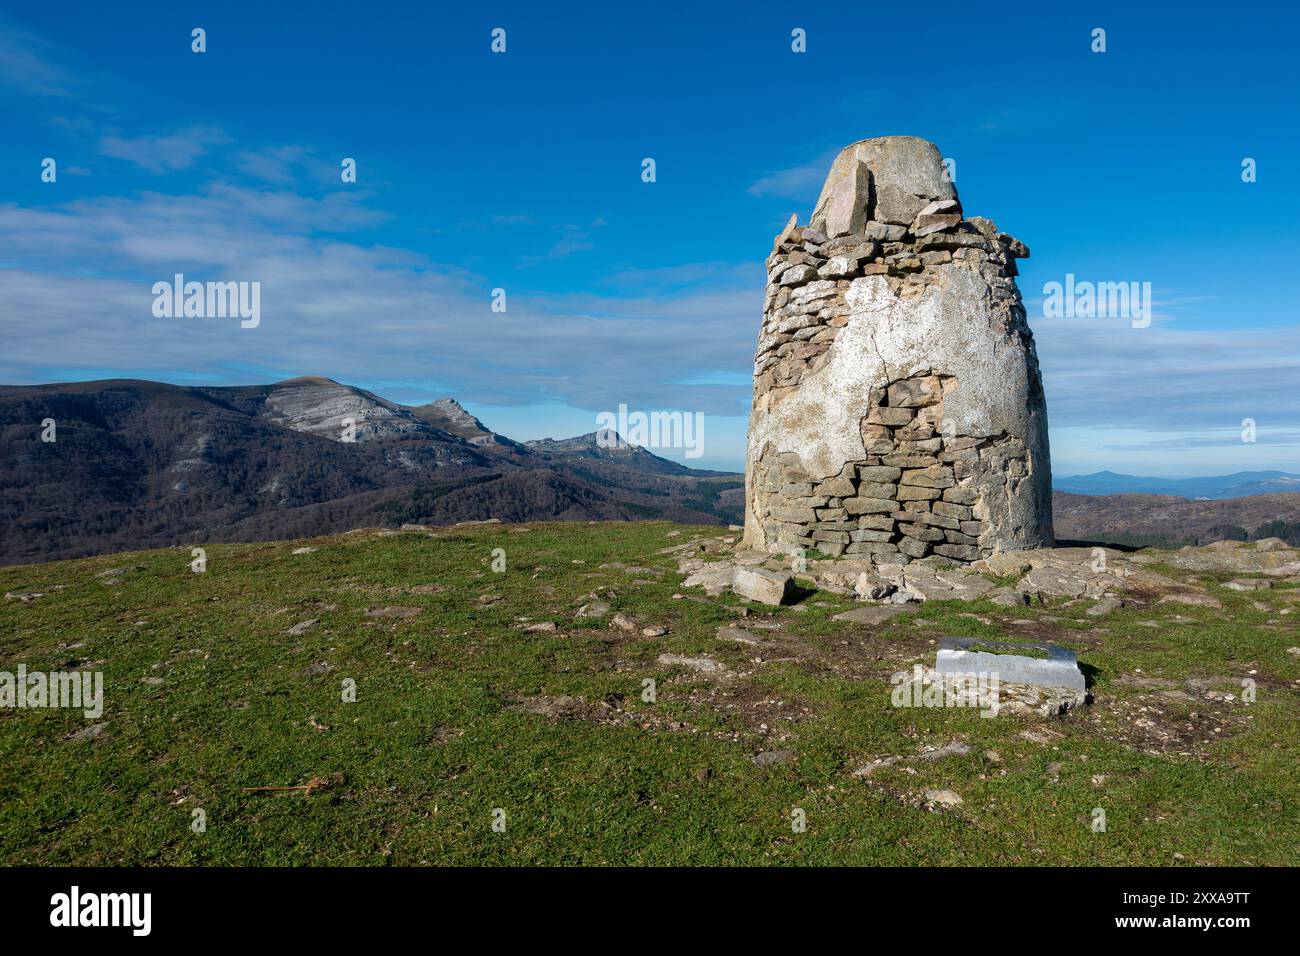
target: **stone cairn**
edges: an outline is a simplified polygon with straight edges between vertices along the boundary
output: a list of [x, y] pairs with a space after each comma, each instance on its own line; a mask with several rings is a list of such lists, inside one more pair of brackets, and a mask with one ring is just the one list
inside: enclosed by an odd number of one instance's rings
[[1045, 404], [1034, 344], [1015, 282], [1016, 259], [1030, 256], [1027, 247], [983, 217], [967, 219], [935, 145], [913, 137], [885, 137], [852, 144], [836, 157], [808, 227], [800, 228], [793, 216], [769, 255], [763, 322], [756, 352], [746, 480], [745, 546], [777, 553], [813, 549], [832, 556], [868, 557], [874, 565], [903, 564], [932, 555], [952, 562], [971, 562], [997, 551], [1052, 546], [1050, 472]]

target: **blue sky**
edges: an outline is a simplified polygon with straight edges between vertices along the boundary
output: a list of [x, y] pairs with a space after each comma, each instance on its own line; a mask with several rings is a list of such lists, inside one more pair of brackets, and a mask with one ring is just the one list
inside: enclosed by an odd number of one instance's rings
[[[494, 429], [521, 439], [593, 431], [598, 411], [672, 409], [705, 414], [705, 466], [741, 468], [765, 254], [791, 212], [806, 220], [834, 152], [858, 138], [902, 132], [927, 137], [956, 162], [956, 183], [968, 215], [985, 214], [1032, 247], [1019, 279], [1044, 371], [1056, 474], [1110, 470], [1168, 476], [1273, 468], [1300, 471], [1300, 334], [1294, 285], [1297, 237], [1294, 10], [1229, 15], [1191, 5], [1088, 4], [1080, 11], [935, 3], [922, 8], [787, 4], [487, 5], [315, 3], [309, 14], [268, 4], [5, 5], [0, 17], [0, 101], [5, 119], [0, 206], [0, 382], [20, 383], [124, 376], [230, 385], [320, 373], [411, 404], [453, 394]], [[178, 271], [190, 279], [261, 281], [262, 325], [153, 318], [151, 286]], [[1147, 329], [1120, 319], [1049, 319], [1042, 314], [1043, 285], [1069, 274], [1095, 281], [1150, 281], [1156, 318]], [[340, 182], [341, 158], [357, 159], [358, 182]], [[492, 28], [506, 29], [507, 53], [489, 51]], [[207, 53], [190, 51], [192, 28], [207, 30]], [[791, 29], [807, 30], [807, 53], [791, 52]], [[491, 289], [506, 289], [508, 312], [491, 312]], [[1258, 182], [1240, 181], [1244, 157], [1257, 160]], [[57, 160], [57, 182], [41, 182], [42, 158]], [[1106, 29], [1107, 52], [1090, 52], [1093, 28]], [[641, 182], [642, 158], [655, 158], [657, 182]], [[1244, 418], [1256, 420], [1256, 442], [1240, 441]]]

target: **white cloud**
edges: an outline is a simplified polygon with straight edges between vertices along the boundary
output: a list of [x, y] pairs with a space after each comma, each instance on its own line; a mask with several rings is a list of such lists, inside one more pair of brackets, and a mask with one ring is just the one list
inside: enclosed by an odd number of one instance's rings
[[748, 188], [747, 193], [756, 196], [772, 196], [810, 203], [816, 199], [834, 158], [835, 151], [831, 151], [810, 162], [776, 171], [761, 177]]
[[1271, 427], [1300, 427], [1300, 327], [1217, 330], [1185, 329], [1158, 317], [1148, 328], [1133, 328], [1128, 321], [1100, 319], [1039, 319], [1033, 322], [1048, 400], [1049, 420], [1054, 427], [1092, 426], [1125, 429], [1139, 428], [1152, 433], [1204, 433], [1223, 428], [1238, 428], [1245, 417]]
[[[618, 407], [675, 409], [742, 418], [749, 408], [748, 378], [761, 310], [762, 276], [758, 264], [717, 262], [625, 269], [591, 280], [589, 292], [561, 295], [542, 293], [505, 280], [510, 310], [492, 313], [490, 289], [503, 283], [407, 250], [360, 243], [357, 232], [384, 222], [386, 215], [367, 206], [364, 194], [341, 190], [313, 198], [290, 191], [217, 184], [198, 195], [103, 198], [38, 209], [0, 205], [1, 313], [35, 333], [10, 337], [0, 364], [0, 381], [45, 381], [51, 369], [97, 371], [116, 368], [159, 378], [204, 377], [211, 381], [249, 381], [250, 369], [265, 370], [264, 378], [313, 373], [350, 381], [430, 382], [464, 400], [500, 406], [557, 403], [591, 411]], [[1269, 443], [1300, 428], [1300, 328], [1189, 330], [1158, 315], [1150, 328], [1136, 329], [1121, 319], [1034, 320], [1053, 433], [1077, 470], [1093, 470], [1128, 458], [1117, 443], [1145, 445], [1149, 473], [1182, 437], [1223, 435], [1253, 417]], [[180, 271], [192, 278], [261, 281], [263, 322], [256, 330], [217, 320], [153, 318], [150, 286]], [[1087, 444], [1064, 440], [1087, 429]]]
[[[147, 194], [131, 199], [103, 199], [38, 210], [0, 205], [0, 259], [16, 266], [0, 274], [0, 310], [40, 333], [15, 341], [0, 361], [0, 380], [43, 381], [51, 369], [129, 369], [167, 379], [182, 370], [227, 381], [231, 369], [259, 368], [278, 375], [322, 374], [349, 381], [378, 379], [437, 380], [465, 400], [503, 404], [561, 401], [586, 410], [630, 406], [736, 414], [747, 410], [748, 389], [731, 385], [672, 385], [678, 381], [705, 381], [712, 370], [742, 368], [750, 363], [762, 288], [697, 289], [672, 296], [555, 296], [509, 287], [507, 314], [490, 311], [492, 284], [484, 278], [406, 250], [335, 240], [318, 231], [365, 227], [383, 218], [346, 192], [315, 199], [292, 194], [216, 185], [200, 196], [175, 197]], [[151, 283], [170, 280], [175, 271], [195, 280], [241, 280], [262, 282], [261, 325], [253, 330], [220, 320], [153, 318]]]
[[559, 239], [554, 242], [545, 254], [524, 256], [522, 262], [523, 266], [532, 266], [540, 263], [562, 259], [579, 252], [593, 250], [595, 246], [591, 239], [591, 230], [607, 225], [604, 219], [597, 219], [588, 226], [584, 226], [568, 224], [557, 227], [561, 234]]
[[131, 136], [108, 132], [100, 138], [99, 151], [104, 155], [131, 162], [153, 173], [164, 173], [188, 168], [212, 148], [230, 142], [230, 136], [214, 127], [194, 126], [165, 135], [153, 135]]

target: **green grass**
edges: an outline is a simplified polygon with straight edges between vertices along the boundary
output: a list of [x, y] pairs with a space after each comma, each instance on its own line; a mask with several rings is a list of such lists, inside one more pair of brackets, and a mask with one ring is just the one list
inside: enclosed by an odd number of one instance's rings
[[[718, 530], [656, 523], [504, 525], [207, 548], [208, 572], [192, 574], [188, 547], [0, 569], [0, 592], [44, 592], [32, 602], [0, 602], [0, 671], [86, 668], [104, 673], [106, 703], [99, 737], [72, 737], [93, 722], [69, 710], [0, 710], [0, 840], [6, 864], [886, 864], [1174, 864], [1292, 864], [1300, 863], [1300, 659], [1285, 652], [1300, 640], [1285, 586], [1245, 596], [1207, 581], [1225, 609], [1171, 605], [1121, 609], [1097, 620], [1082, 614], [1088, 604], [1014, 609], [983, 602], [933, 602], [872, 628], [832, 620], [852, 600], [818, 592], [796, 609], [768, 610], [733, 597], [687, 600], [673, 558], [657, 551]], [[1063, 643], [1094, 669], [1096, 704], [1064, 719], [981, 718], [976, 711], [892, 708], [889, 675], [928, 660], [943, 635]], [[761, 648], [716, 639], [721, 624], [753, 625], [758, 618], [779, 624]], [[634, 632], [573, 613], [597, 598], [638, 621]], [[726, 663], [723, 678], [656, 663], [664, 652]], [[938, 810], [924, 806], [926, 789], [956, 790], [964, 803]], [[959, 741], [970, 751], [932, 761], [916, 759], [924, 747]], [[317, 777], [330, 785], [311, 794], [244, 789], [304, 784]], [[852, 771], [885, 755], [906, 758], [861, 780]], [[391, 606], [420, 609], [413, 618], [369, 616], [366, 611]], [[567, 717], [534, 712], [563, 698], [577, 699]], [[759, 767], [754, 754], [790, 749], [787, 762]], [[1258, 698], [1244, 704], [1241, 683], [1253, 669]], [[112, 586], [95, 574], [119, 566], [130, 569]], [[1096, 807], [1106, 810], [1106, 833], [1089, 828]], [[556, 632], [526, 632], [515, 625], [549, 621]], [[807, 832], [792, 832], [793, 809], [806, 812]], [[505, 549], [506, 572], [492, 572], [494, 548]], [[191, 831], [193, 810], [205, 811], [207, 832]], [[356, 703], [342, 700], [343, 680], [356, 681]], [[655, 703], [640, 699], [646, 678], [656, 681]], [[660, 638], [641, 635], [647, 624], [671, 628]], [[505, 811], [505, 832], [492, 830], [494, 809]], [[285, 632], [308, 618], [318, 622], [299, 636]]]

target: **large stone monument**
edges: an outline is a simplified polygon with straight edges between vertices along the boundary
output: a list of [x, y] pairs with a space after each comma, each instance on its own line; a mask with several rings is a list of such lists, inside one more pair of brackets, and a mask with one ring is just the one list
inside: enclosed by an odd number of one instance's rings
[[814, 548], [823, 553], [871, 558], [876, 565], [899, 564], [932, 555], [967, 563], [997, 551], [1052, 546], [1050, 471], [1045, 401], [1034, 344], [1015, 282], [1016, 259], [1029, 257], [1028, 248], [984, 218], [966, 218], [936, 146], [915, 137], [883, 137], [852, 144], [835, 159], [807, 228], [792, 217], [769, 255], [764, 314], [756, 355], [746, 474], [745, 546], [777, 553]]

